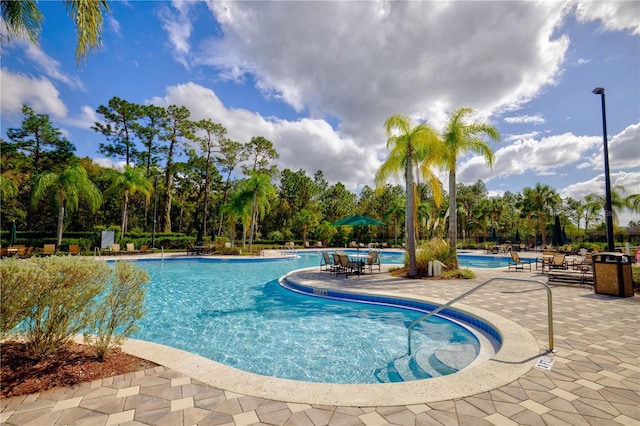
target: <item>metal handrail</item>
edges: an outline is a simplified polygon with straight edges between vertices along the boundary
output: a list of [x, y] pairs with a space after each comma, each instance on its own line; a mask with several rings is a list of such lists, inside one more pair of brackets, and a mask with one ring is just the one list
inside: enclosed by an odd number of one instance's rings
[[99, 247], [94, 247], [94, 256], [96, 256], [96, 253], [98, 257], [101, 258], [101, 254], [100, 249]]
[[408, 327], [408, 356], [412, 354], [411, 344], [412, 336], [412, 330], [415, 325], [425, 320], [462, 299], [478, 290], [488, 284], [494, 281], [510, 281], [533, 282], [539, 283], [545, 287], [547, 292], [548, 316], [549, 342], [549, 351], [554, 352], [553, 331], [552, 300], [551, 290], [547, 284], [539, 280], [527, 279], [508, 278], [494, 277], [461, 295], [410, 323]]

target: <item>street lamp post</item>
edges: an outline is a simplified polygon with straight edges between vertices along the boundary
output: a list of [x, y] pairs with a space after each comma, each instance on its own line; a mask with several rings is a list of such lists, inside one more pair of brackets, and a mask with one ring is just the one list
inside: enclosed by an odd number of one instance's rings
[[601, 87], [597, 87], [591, 92], [601, 96], [601, 103], [603, 127], [603, 143], [604, 161], [605, 183], [605, 218], [608, 249], [609, 252], [613, 252], [615, 248], [613, 228], [613, 221], [611, 196], [610, 173], [609, 169], [608, 146], [606, 121], [605, 98], [605, 89]]

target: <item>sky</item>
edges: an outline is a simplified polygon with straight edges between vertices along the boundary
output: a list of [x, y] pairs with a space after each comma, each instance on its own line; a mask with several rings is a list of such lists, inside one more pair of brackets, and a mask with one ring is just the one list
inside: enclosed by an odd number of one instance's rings
[[[97, 149], [105, 137], [89, 128], [103, 117], [95, 111], [115, 96], [137, 104], [186, 105], [195, 121], [206, 117], [225, 126], [232, 141], [247, 142], [256, 135], [270, 139], [281, 157], [276, 162], [280, 169], [305, 170], [309, 176], [321, 169], [330, 185], [339, 181], [356, 194], [366, 185], [373, 186], [375, 172], [388, 155], [383, 124], [392, 114], [403, 114], [442, 130], [450, 113], [461, 106], [475, 109], [475, 120], [483, 120], [499, 129], [503, 141], [490, 143], [495, 155], [493, 168], [472, 152], [459, 158], [456, 181], [470, 185], [481, 179], [493, 196], [541, 184], [550, 186], [562, 196], [580, 199], [590, 193], [605, 194], [601, 96], [591, 93], [596, 86], [605, 88], [606, 116], [611, 186], [623, 185], [622, 196], [640, 192], [640, 1], [583, 2], [579, 1], [518, 2], [514, 1], [378, 1], [238, 1], [111, 1], [103, 30], [102, 45], [77, 66], [75, 59], [75, 30], [62, 1], [40, 1], [39, 6], [45, 17], [38, 47], [17, 39], [1, 44], [1, 136], [6, 139], [6, 130], [21, 126], [23, 103], [46, 115], [76, 147], [76, 154], [109, 164]], [[640, 220], [639, 215], [621, 211], [620, 224]], [[447, 189], [447, 171], [437, 171]]]

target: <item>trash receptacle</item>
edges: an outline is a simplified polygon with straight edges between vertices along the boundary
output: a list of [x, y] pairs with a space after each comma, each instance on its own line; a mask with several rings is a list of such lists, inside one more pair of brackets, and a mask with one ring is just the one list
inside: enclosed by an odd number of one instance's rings
[[611, 295], [623, 297], [629, 297], [633, 296], [632, 270], [631, 265], [632, 261], [630, 256], [620, 253], [608, 252], [598, 253], [593, 255], [594, 288], [595, 293]]

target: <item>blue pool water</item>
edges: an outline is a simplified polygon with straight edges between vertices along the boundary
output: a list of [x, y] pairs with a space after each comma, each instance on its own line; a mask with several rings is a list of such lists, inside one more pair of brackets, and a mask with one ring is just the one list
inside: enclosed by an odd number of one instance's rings
[[[141, 260], [136, 263], [152, 276], [148, 288], [145, 317], [139, 322], [140, 329], [133, 337], [185, 350], [245, 371], [276, 377], [315, 382], [338, 383], [373, 383], [398, 380], [392, 364], [407, 352], [407, 324], [420, 316], [421, 312], [384, 306], [332, 300], [304, 295], [282, 288], [277, 282], [278, 278], [293, 270], [320, 264], [319, 254], [302, 254], [297, 260], [241, 260], [225, 261], [208, 258], [157, 260]], [[414, 329], [413, 348], [428, 348], [432, 351], [457, 344], [478, 349], [478, 339], [468, 330], [444, 319], [434, 317]], [[404, 257], [383, 254], [383, 263], [402, 263]], [[415, 379], [453, 372], [442, 370], [426, 373], [420, 369]]]

